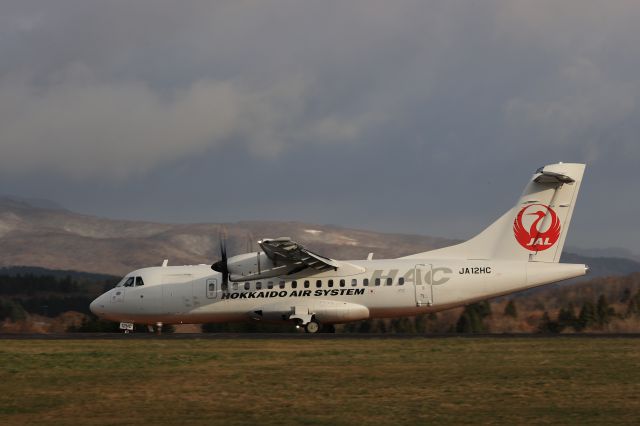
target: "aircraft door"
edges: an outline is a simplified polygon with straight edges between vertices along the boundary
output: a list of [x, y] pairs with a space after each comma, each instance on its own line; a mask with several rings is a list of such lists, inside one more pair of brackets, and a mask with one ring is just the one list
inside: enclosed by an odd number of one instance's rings
[[433, 305], [433, 289], [431, 284], [432, 268], [432, 264], [415, 264], [415, 288], [416, 306], [429, 306]]
[[218, 291], [219, 289], [218, 280], [215, 278], [211, 279], [207, 279], [206, 282], [206, 297], [209, 299], [216, 299], [218, 296]]

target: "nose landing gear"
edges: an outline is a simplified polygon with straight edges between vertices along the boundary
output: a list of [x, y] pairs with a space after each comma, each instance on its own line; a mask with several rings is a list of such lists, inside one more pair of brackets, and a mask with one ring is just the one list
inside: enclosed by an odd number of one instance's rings
[[129, 322], [120, 322], [119, 327], [120, 329], [124, 331], [125, 334], [127, 334], [134, 331], [134, 324]]

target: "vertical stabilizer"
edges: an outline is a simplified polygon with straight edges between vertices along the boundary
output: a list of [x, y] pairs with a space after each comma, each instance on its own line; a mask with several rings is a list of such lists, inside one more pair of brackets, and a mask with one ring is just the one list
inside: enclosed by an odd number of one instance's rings
[[476, 259], [498, 259], [520, 261], [549, 262], [558, 262], [561, 255], [585, 168], [585, 164], [565, 163], [558, 163], [545, 166], [537, 170], [527, 185], [517, 204], [477, 236], [461, 244], [411, 256], [407, 258], [453, 258]]

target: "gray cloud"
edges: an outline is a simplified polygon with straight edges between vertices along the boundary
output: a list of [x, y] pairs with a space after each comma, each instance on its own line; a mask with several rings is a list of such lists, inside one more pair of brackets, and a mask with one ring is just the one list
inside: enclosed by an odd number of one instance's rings
[[276, 84], [264, 90], [250, 90], [232, 81], [198, 80], [185, 89], [177, 89], [170, 95], [163, 95], [140, 81], [108, 82], [97, 81], [82, 65], [70, 69], [62, 80], [45, 88], [38, 88], [19, 78], [5, 78], [0, 85], [0, 99], [6, 100], [1, 107], [0, 124], [5, 152], [0, 161], [4, 173], [27, 173], [34, 170], [50, 170], [80, 178], [88, 176], [122, 179], [134, 174], [145, 173], [158, 166], [181, 157], [198, 154], [208, 148], [224, 145], [232, 138], [244, 140], [250, 152], [260, 156], [275, 156], [288, 143], [307, 140], [347, 142], [356, 138], [367, 117], [359, 117], [349, 120], [330, 115], [298, 120], [305, 107], [306, 86], [302, 80]]
[[[61, 200], [86, 211], [114, 213], [111, 204], [147, 197], [135, 215], [157, 219], [260, 218], [267, 213], [253, 210], [244, 200], [260, 201], [278, 218], [295, 211], [295, 218], [459, 237], [468, 236], [506, 207], [520, 188], [520, 180], [489, 178], [489, 170], [516, 177], [548, 161], [588, 161], [590, 166], [585, 187], [583, 219], [576, 217], [575, 226], [599, 230], [577, 243], [591, 244], [608, 239], [631, 247], [639, 235], [629, 235], [628, 226], [595, 227], [603, 214], [631, 217], [640, 210], [638, 202], [625, 202], [640, 177], [636, 169], [640, 158], [640, 83], [639, 4], [636, 0], [604, 1], [493, 0], [480, 2], [422, 1], [182, 1], [149, 0], [94, 2], [75, 0], [3, 1], [0, 10], [0, 191], [25, 191], [34, 196], [47, 196], [50, 182], [69, 188]], [[194, 194], [208, 191], [208, 177], [194, 170], [209, 167], [232, 179], [224, 208], [216, 201], [194, 205]], [[159, 182], [184, 204], [192, 208], [166, 208], [166, 193], [155, 189]], [[617, 212], [602, 211], [605, 199], [626, 205]], [[411, 210], [379, 208], [381, 204], [403, 205], [411, 198]], [[481, 194], [471, 210], [462, 193]], [[326, 200], [338, 200], [343, 208], [337, 211]], [[101, 187], [101, 198], [86, 198]], [[283, 190], [270, 191], [276, 181]]]

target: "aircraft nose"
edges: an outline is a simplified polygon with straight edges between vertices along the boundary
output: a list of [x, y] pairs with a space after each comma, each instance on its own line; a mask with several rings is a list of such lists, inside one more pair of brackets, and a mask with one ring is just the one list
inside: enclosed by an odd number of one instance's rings
[[104, 312], [104, 305], [103, 298], [104, 297], [100, 296], [91, 302], [89, 307], [91, 312], [97, 316], [101, 316]]
[[89, 307], [91, 312], [96, 315], [97, 315], [97, 299], [96, 299], [91, 302]]

